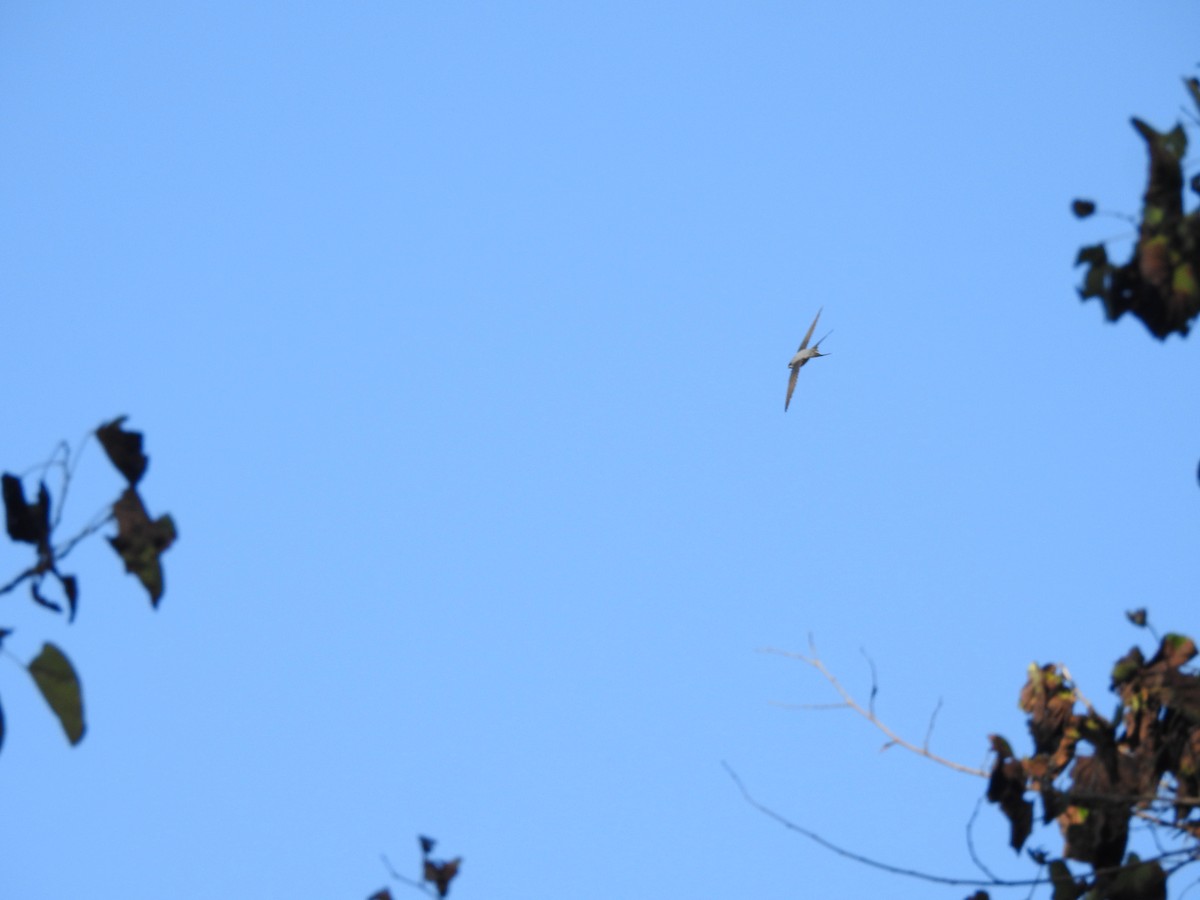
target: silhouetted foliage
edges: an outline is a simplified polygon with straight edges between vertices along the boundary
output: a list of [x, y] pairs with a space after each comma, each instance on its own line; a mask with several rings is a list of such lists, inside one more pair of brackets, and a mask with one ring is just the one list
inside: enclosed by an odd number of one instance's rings
[[[61, 614], [65, 603], [68, 621], [73, 621], [78, 610], [79, 588], [77, 576], [61, 572], [59, 566], [79, 542], [114, 521], [118, 532], [108, 540], [129, 571], [137, 576], [149, 594], [152, 606], [156, 607], [164, 591], [160, 556], [177, 537], [170, 515], [151, 520], [136, 487], [147, 469], [148, 459], [142, 451], [143, 435], [123, 429], [124, 416], [100, 426], [94, 433], [108, 457], [129, 485], [113, 504], [99, 514], [77, 534], [58, 545], [53, 538], [62, 518], [62, 508], [74, 470], [69, 447], [63, 442], [44, 466], [34, 502], [27, 501], [21, 477], [5, 472], [0, 479], [8, 535], [14, 542], [31, 544], [35, 549], [35, 562], [0, 588], [0, 594], [9, 593], [28, 580], [31, 599], [40, 606]], [[86, 730], [80, 680], [68, 657], [55, 645], [46, 641], [38, 654], [26, 667], [37, 688], [60, 723], [71, 745], [79, 744]], [[52, 468], [62, 472], [57, 507], [53, 502], [45, 477]], [[51, 596], [44, 590], [47, 577], [57, 582], [60, 596]], [[0, 711], [0, 744], [4, 736], [4, 719]], [[0, 628], [0, 643], [13, 630]]]
[[[1132, 312], [1160, 340], [1174, 332], [1186, 336], [1193, 318], [1200, 312], [1200, 210], [1184, 213], [1184, 180], [1182, 164], [1188, 141], [1181, 123], [1167, 132], [1160, 132], [1136, 117], [1131, 124], [1148, 146], [1149, 170], [1138, 237], [1130, 259], [1119, 266], [1110, 261], [1104, 243], [1081, 247], [1075, 265], [1087, 265], [1080, 297], [1101, 299], [1108, 319], [1113, 322], [1126, 312]], [[1071, 208], [1077, 217], [1084, 218], [1095, 212], [1097, 206], [1089, 200], [1075, 200]], [[1200, 79], [1188, 78], [1184, 83], [1193, 102], [1200, 111]], [[1200, 194], [1200, 175], [1191, 180], [1191, 189]]]
[[[461, 856], [447, 861], [430, 857], [436, 845], [436, 840], [420, 834], [418, 841], [421, 852], [421, 869], [422, 875], [420, 880], [411, 879], [397, 873], [385, 856], [382, 860], [393, 878], [431, 896], [442, 898], [448, 896], [451, 883], [458, 874], [462, 863]], [[394, 900], [391, 891], [385, 887], [371, 895], [367, 900]]]
[[[1111, 718], [1101, 715], [1077, 687], [1064, 666], [1030, 664], [1018, 701], [1025, 714], [1033, 752], [1022, 758], [1000, 734], [988, 736], [994, 759], [989, 773], [937, 756], [928, 747], [903, 739], [878, 718], [873, 703], [878, 687], [872, 682], [871, 701], [864, 705], [851, 696], [810, 646], [810, 655], [767, 651], [804, 662], [822, 674], [843, 700], [834, 705], [857, 713], [889, 737], [885, 747], [899, 746], [946, 768], [987, 779], [986, 798], [1009, 822], [1009, 845], [1039, 866], [1034, 876], [1018, 880], [996, 878], [976, 855], [968, 824], [968, 845], [982, 875], [967, 877], [925, 872], [867, 857], [837, 845], [755, 800], [733, 770], [729, 773], [749, 803], [790, 830], [846, 858], [888, 872], [943, 885], [980, 888], [966, 900], [988, 900], [987, 888], [1052, 888], [1051, 900], [1165, 900], [1168, 878], [1200, 859], [1200, 674], [1188, 665], [1199, 655], [1193, 639], [1179, 634], [1166, 634], [1150, 659], [1136, 646], [1115, 662], [1110, 688], [1119, 701]], [[1061, 848], [1055, 855], [1043, 849], [1024, 850], [1031, 836], [1048, 825], [1056, 825]], [[1128, 848], [1133, 825], [1139, 825], [1156, 843], [1158, 855], [1144, 859]], [[1133, 625], [1151, 630], [1145, 609], [1125, 614]]]
[[[1012, 846], [1019, 851], [1031, 833], [1033, 806], [1026, 796], [1040, 799], [1042, 824], [1057, 823], [1062, 839], [1061, 859], [1049, 860], [1056, 897], [1117, 897], [1140, 900], [1165, 897], [1167, 875], [1190, 862], [1200, 847], [1200, 682], [1197, 672], [1184, 668], [1198, 653], [1192, 638], [1167, 633], [1149, 661], [1136, 646], [1114, 664], [1110, 688], [1119, 701], [1113, 717], [1103, 716], [1082, 696], [1064, 668], [1057, 665], [1031, 666], [1019, 699], [1033, 740], [1034, 754], [1017, 760], [1004, 738], [991, 738], [996, 753], [987, 798], [998, 805], [1011, 823]], [[1135, 819], [1187, 846], [1144, 862], [1127, 850], [1131, 825]], [[1071, 874], [1065, 860], [1085, 863], [1092, 872], [1077, 876]], [[1128, 614], [1132, 622], [1148, 628], [1145, 609]]]

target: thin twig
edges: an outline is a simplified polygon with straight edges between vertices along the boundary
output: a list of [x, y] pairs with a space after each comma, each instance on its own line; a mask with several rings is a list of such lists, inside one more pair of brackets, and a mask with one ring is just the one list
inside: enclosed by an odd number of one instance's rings
[[54, 553], [55, 561], [63, 560], [73, 549], [76, 545], [89, 536], [96, 532], [115, 519], [110, 505], [93, 517], [92, 521]]
[[[959, 887], [1023, 887], [1050, 884], [1052, 880], [1046, 877], [1013, 880], [993, 878], [988, 880], [943, 876], [914, 869], [897, 866], [856, 853], [831, 842], [814, 832], [795, 823], [756, 800], [748, 791], [741, 779], [728, 763], [722, 761], [721, 765], [729, 775], [748, 804], [787, 829], [807, 838], [840, 856], [876, 869], [933, 883]], [[1194, 849], [1180, 849], [1139, 861], [1138, 865], [1148, 865], [1179, 857], [1184, 857], [1176, 866], [1167, 871], [1168, 876], [1196, 860]], [[1113, 866], [1096, 869], [1087, 877], [1094, 878], [1099, 876], [1114, 875], [1129, 867], [1125, 863]]]
[[[51, 557], [54, 563], [62, 560], [83, 540], [92, 534], [98, 531], [114, 519], [111, 507], [107, 507], [95, 516], [92, 521], [78, 533], [70, 539], [59, 549], [54, 551]], [[16, 575], [8, 582], [0, 587], [0, 596], [12, 591], [27, 579], [43, 575], [50, 570], [44, 561], [39, 561]]]
[[967, 823], [966, 834], [967, 845], [969, 854], [972, 860], [979, 869], [992, 880], [996, 880], [996, 876], [991, 872], [978, 855], [975, 848], [973, 838], [973, 826], [976, 819], [983, 804], [984, 798], [980, 797], [976, 804], [975, 808]]
[[817, 711], [822, 711], [841, 710], [850, 708], [847, 704], [843, 703], [809, 704], [795, 704], [785, 703], [778, 701], [772, 701], [771, 705], [784, 709], [794, 710]]
[[385, 854], [381, 854], [381, 858], [391, 877], [420, 891], [432, 897], [436, 896], [425, 883], [416, 881], [400, 874], [396, 871]]
[[1200, 886], [1200, 879], [1198, 879], [1189, 884], [1179, 895], [1179, 900], [1183, 900], [1186, 895], [1194, 889]]
[[[1037, 890], [1037, 885], [1031, 885], [1027, 896], [1027, 900], [1032, 900]], [[1047, 865], [1043, 862], [1039, 862], [1037, 871], [1040, 873]]]
[[[801, 661], [817, 670], [834, 688], [841, 697], [846, 706], [856, 712], [886, 735], [892, 744], [898, 745], [918, 755], [956, 771], [982, 778], [988, 777], [987, 773], [980, 769], [967, 766], [942, 757], [901, 737], [879, 719], [871, 708], [865, 708], [842, 686], [840, 682], [825, 666], [816, 653], [814, 642], [810, 637], [810, 645], [811, 657], [767, 647], [760, 652], [778, 655]], [[875, 687], [873, 683], [872, 704]]]
[[983, 880], [976, 878], [959, 878], [937, 875], [886, 863], [848, 850], [795, 823], [756, 800], [749, 792], [740, 778], [728, 763], [723, 761], [722, 765], [740, 791], [747, 803], [763, 814], [779, 823], [788, 830], [796, 832], [844, 858], [887, 872], [945, 885], [964, 887], [1013, 887], [1047, 883], [1046, 879], [1009, 881], [997, 879]]
[[41, 481], [44, 483], [51, 468], [57, 468], [62, 470], [61, 483], [59, 489], [59, 498], [50, 527], [51, 533], [61, 520], [65, 503], [65, 497], [70, 480], [70, 448], [65, 440], [60, 440], [53, 450], [51, 455], [41, 466], [42, 470]]
[[924, 742], [922, 746], [925, 752], [929, 752], [929, 747], [931, 740], [937, 717], [943, 705], [943, 699], [939, 698], [934, 710], [931, 715]]
[[[866, 652], [864, 648], [860, 648], [860, 652], [867, 661], [871, 672], [871, 689], [868, 704], [868, 709], [873, 717], [875, 714], [874, 702], [878, 694], [878, 685], [877, 670], [874, 661]], [[810, 649], [813, 649], [815, 659], [815, 647], [810, 636]]]
[[0, 596], [12, 591], [27, 579], [43, 573], [39, 565], [34, 565], [16, 576], [6, 584], [0, 587]]

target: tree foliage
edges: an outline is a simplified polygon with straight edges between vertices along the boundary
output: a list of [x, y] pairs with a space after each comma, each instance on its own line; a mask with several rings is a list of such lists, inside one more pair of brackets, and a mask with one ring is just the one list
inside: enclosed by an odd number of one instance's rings
[[[1182, 123], [1177, 123], [1169, 132], [1160, 132], [1136, 117], [1131, 124], [1147, 145], [1149, 170], [1138, 235], [1130, 258], [1122, 264], [1113, 264], [1103, 243], [1080, 248], [1075, 265], [1087, 265], [1080, 294], [1083, 299], [1098, 298], [1103, 304], [1107, 318], [1111, 321], [1130, 311], [1157, 337], [1164, 340], [1171, 332], [1187, 335], [1191, 322], [1200, 311], [1200, 209], [1185, 214], [1183, 160], [1189, 143]], [[1195, 107], [1200, 111], [1200, 78], [1185, 78], [1185, 86]], [[1075, 200], [1071, 208], [1081, 219], [1096, 212], [1096, 204], [1089, 200]], [[1200, 195], [1200, 175], [1191, 177], [1190, 189]]]
[[[421, 880], [411, 879], [397, 873], [385, 856], [384, 864], [394, 879], [432, 897], [443, 898], [448, 896], [451, 883], [458, 876], [463, 859], [459, 856], [449, 860], [436, 859], [431, 855], [436, 845], [436, 840], [421, 834], [418, 838], [421, 854]], [[372, 894], [367, 900], [394, 900], [390, 888], [384, 887]]]
[[[1055, 900], [1116, 898], [1150, 900], [1165, 898], [1167, 875], [1192, 861], [1200, 847], [1200, 677], [1186, 666], [1198, 653], [1192, 638], [1172, 633], [1163, 637], [1150, 660], [1136, 646], [1115, 662], [1109, 687], [1119, 700], [1114, 714], [1106, 718], [1082, 695], [1065, 668], [1057, 664], [1031, 665], [1019, 699], [1033, 743], [1033, 754], [1018, 758], [1007, 740], [997, 735], [990, 736], [995, 755], [986, 798], [1000, 807], [1010, 824], [1010, 845], [1020, 852], [1032, 832], [1035, 810], [1030, 795], [1039, 801], [1041, 824], [1057, 823], [1063, 844], [1058, 858], [1050, 859], [1042, 851], [1031, 855], [1049, 868]], [[1132, 825], [1140, 820], [1179, 846], [1145, 862], [1127, 849]], [[1085, 864], [1091, 871], [1077, 877], [1068, 867], [1067, 860]], [[1147, 628], [1145, 611], [1139, 610], [1129, 618]]]
[[[73, 622], [77, 614], [80, 591], [78, 577], [59, 568], [76, 544], [113, 522], [117, 533], [107, 539], [130, 573], [139, 578], [155, 608], [163, 595], [164, 582], [160, 556], [177, 538], [172, 516], [150, 517], [137, 488], [148, 466], [141, 433], [123, 429], [123, 415], [95, 429], [94, 435], [127, 485], [121, 494], [76, 535], [60, 543], [55, 541], [74, 468], [69, 447], [63, 442], [44, 466], [33, 501], [26, 499], [23, 478], [6, 472], [0, 477], [7, 529], [11, 541], [32, 545], [35, 561], [0, 588], [0, 594], [10, 593], [28, 581], [32, 602]], [[86, 730], [81, 682], [67, 655], [53, 643], [45, 642], [37, 656], [24, 666], [72, 745], [80, 743]], [[57, 503], [53, 500], [46, 478], [52, 468], [60, 472]], [[4, 737], [4, 717], [0, 709], [0, 745]], [[0, 627], [0, 644], [13, 630]]]

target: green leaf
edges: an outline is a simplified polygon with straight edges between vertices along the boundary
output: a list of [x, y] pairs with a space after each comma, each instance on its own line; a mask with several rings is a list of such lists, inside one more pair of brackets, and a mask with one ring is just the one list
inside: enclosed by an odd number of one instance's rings
[[79, 743], [85, 733], [80, 682], [69, 660], [55, 645], [46, 642], [37, 657], [29, 664], [28, 669], [42, 695], [59, 720], [70, 743], [74, 745]]
[[1172, 669], [1178, 668], [1185, 664], [1197, 655], [1197, 648], [1192, 639], [1184, 635], [1176, 633], [1169, 633], [1163, 638], [1158, 656]]
[[1172, 292], [1184, 302], [1195, 303], [1200, 296], [1200, 286], [1197, 281], [1196, 274], [1191, 263], [1184, 263], [1174, 270], [1172, 281]]
[[1133, 647], [1128, 654], [1117, 661], [1112, 671], [1112, 687], [1115, 688], [1127, 682], [1142, 669], [1145, 663], [1144, 657], [1138, 647]]

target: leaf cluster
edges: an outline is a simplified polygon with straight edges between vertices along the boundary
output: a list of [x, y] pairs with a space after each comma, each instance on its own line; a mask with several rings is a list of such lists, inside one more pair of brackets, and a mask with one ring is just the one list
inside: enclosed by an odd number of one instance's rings
[[[1107, 318], [1113, 322], [1127, 311], [1139, 318], [1156, 337], [1163, 339], [1173, 332], [1186, 336], [1193, 318], [1200, 312], [1200, 209], [1184, 214], [1184, 175], [1182, 162], [1187, 150], [1187, 137], [1181, 123], [1168, 132], [1159, 132], [1138, 118], [1132, 118], [1132, 125], [1148, 146], [1149, 170], [1138, 237], [1129, 260], [1119, 265], [1110, 261], [1104, 243], [1081, 247], [1075, 264], [1088, 266], [1079, 293], [1083, 299], [1096, 298], [1102, 300]], [[1083, 219], [1097, 211], [1094, 202], [1078, 199], [1072, 205], [1075, 215]], [[1200, 78], [1185, 78], [1185, 88], [1200, 111]], [[1200, 174], [1191, 179], [1191, 189], [1200, 195]]]
[[[62, 572], [61, 563], [79, 542], [113, 521], [118, 531], [107, 539], [127, 569], [139, 579], [155, 608], [163, 595], [164, 581], [160, 557], [176, 538], [175, 524], [168, 514], [152, 520], [137, 490], [150, 461], [143, 451], [143, 434], [123, 429], [124, 416], [98, 427], [94, 433], [112, 464], [125, 479], [126, 487], [116, 500], [77, 535], [59, 544], [55, 540], [72, 472], [68, 447], [62, 466], [63, 476], [56, 505], [44, 477], [39, 482], [34, 500], [26, 500], [22, 478], [6, 472], [0, 478], [7, 533], [14, 542], [33, 545], [35, 561], [0, 589], [0, 594], [9, 593], [27, 581], [34, 604], [75, 620], [80, 592], [77, 576]], [[38, 655], [25, 667], [73, 746], [79, 743], [86, 731], [80, 680], [68, 657], [55, 645], [46, 641]], [[3, 713], [0, 709], [0, 745], [4, 737]], [[58, 591], [53, 594], [46, 589], [47, 582], [57, 583]], [[13, 630], [0, 628], [0, 643]]]
[[[422, 880], [418, 881], [404, 877], [395, 871], [384, 856], [384, 862], [393, 878], [429, 895], [444, 898], [448, 896], [451, 883], [458, 874], [463, 860], [460, 856], [449, 860], [434, 859], [431, 855], [436, 845], [436, 840], [420, 834], [418, 840], [421, 851], [421, 860]], [[394, 900], [391, 891], [385, 887], [371, 895], [367, 900]]]
[[[990, 738], [995, 755], [986, 798], [999, 807], [1010, 823], [1010, 845], [1019, 852], [1032, 832], [1034, 816], [1033, 794], [1040, 801], [1042, 824], [1057, 822], [1062, 838], [1061, 858], [1050, 859], [1041, 851], [1030, 855], [1048, 866], [1056, 900], [1113, 898], [1152, 900], [1165, 897], [1168, 872], [1162, 862], [1176, 856], [1186, 861], [1195, 854], [1200, 824], [1200, 675], [1184, 667], [1198, 655], [1195, 641], [1181, 634], [1167, 634], [1150, 660], [1135, 646], [1114, 665], [1110, 689], [1119, 698], [1114, 715], [1106, 718], [1085, 701], [1064, 666], [1031, 664], [1019, 699], [1033, 743], [1033, 754], [1018, 758], [1007, 740], [995, 734]], [[1132, 822], [1137, 817], [1187, 840], [1189, 848], [1145, 862], [1127, 850]], [[1067, 867], [1067, 859], [1087, 864], [1091, 872], [1078, 877]], [[1145, 624], [1144, 610], [1129, 616], [1136, 623]]]

